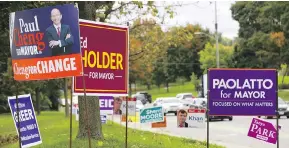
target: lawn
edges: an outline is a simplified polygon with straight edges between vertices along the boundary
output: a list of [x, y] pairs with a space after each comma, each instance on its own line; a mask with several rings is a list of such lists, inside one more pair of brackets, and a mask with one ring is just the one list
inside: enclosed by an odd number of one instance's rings
[[[163, 86], [159, 88], [154, 85], [152, 85], [152, 89], [151, 90], [147, 90], [146, 87], [147, 86], [139, 85], [138, 85], [136, 90], [134, 89], [132, 89], [132, 93], [136, 93], [136, 91], [147, 91], [152, 95], [153, 100], [154, 100], [159, 97], [174, 97], [179, 93], [193, 93], [193, 95], [197, 96], [197, 92], [195, 91], [193, 83], [189, 82], [185, 82], [184, 85], [173, 83], [171, 83], [169, 88], [169, 92], [167, 92], [166, 87]], [[69, 89], [68, 91], [68, 98], [70, 98], [70, 94], [71, 92]], [[60, 98], [64, 98], [63, 92]]]
[[150, 90], [145, 90], [148, 91], [152, 96], [153, 100], [154, 100], [159, 97], [174, 97], [179, 93], [193, 93], [194, 96], [197, 96], [197, 91], [196, 93], [195, 88], [193, 84], [194, 83], [188, 82], [187, 82], [183, 85], [178, 85], [174, 84], [169, 87], [169, 91], [168, 93], [165, 87], [158, 88], [154, 88]]
[[[64, 113], [58, 112], [42, 112], [40, 116], [37, 117], [40, 129], [43, 142], [42, 144], [35, 147], [44, 148], [51, 148], [49, 147], [58, 148], [69, 147], [69, 118], [64, 118]], [[200, 142], [193, 140], [183, 138], [175, 137], [147, 132], [129, 129], [128, 132], [128, 147], [131, 148], [189, 148], [205, 148], [206, 146], [205, 142]], [[103, 126], [104, 141], [92, 141], [92, 147], [105, 148], [125, 148], [125, 127], [122, 126], [115, 123], [110, 122], [104, 125]], [[12, 118], [10, 114], [0, 115], [0, 135], [12, 134], [16, 134], [15, 127]], [[88, 140], [75, 140], [78, 128], [78, 121], [77, 123], [73, 117], [73, 140], [72, 147], [79, 148], [77, 147], [88, 148]], [[15, 143], [11, 145], [0, 146], [2, 148], [17, 148], [19, 144]], [[211, 145], [210, 148], [221, 148], [221, 146]]]
[[[151, 90], [147, 90], [147, 87], [143, 85], [137, 84], [137, 88], [136, 89], [134, 88], [132, 89], [132, 93], [136, 93], [136, 91], [145, 91], [149, 92], [152, 96], [153, 100], [154, 100], [159, 97], [174, 97], [179, 93], [189, 93], [187, 92], [193, 93], [194, 96], [197, 96], [197, 91], [196, 93], [195, 88], [192, 82], [185, 82], [184, 85], [183, 85], [176, 83], [171, 83], [169, 87], [169, 92], [167, 92], [166, 87], [162, 85], [160, 88], [159, 88], [154, 85], [151, 86]], [[288, 101], [289, 101], [289, 91], [284, 90], [280, 90], [279, 92], [279, 96], [283, 98]], [[285, 76], [284, 80], [284, 84], [289, 84], [289, 76]], [[281, 84], [282, 82], [282, 76], [279, 76], [278, 80], [278, 84]], [[71, 92], [69, 89], [68, 91], [68, 98], [70, 98], [70, 94]], [[63, 93], [61, 97], [62, 99], [63, 97]]]
[[281, 90], [278, 92], [278, 96], [282, 98], [283, 100], [288, 101], [289, 101], [289, 90]]
[[[284, 79], [283, 85], [284, 84], [289, 84], [289, 76], [285, 76]], [[278, 79], [278, 84], [282, 84], [282, 82], [283, 76], [279, 76]]]

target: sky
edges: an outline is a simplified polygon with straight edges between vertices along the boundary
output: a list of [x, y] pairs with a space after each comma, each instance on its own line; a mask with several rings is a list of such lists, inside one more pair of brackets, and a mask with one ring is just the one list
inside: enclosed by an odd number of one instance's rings
[[[173, 19], [166, 20], [166, 24], [169, 26], [180, 25], [184, 25], [188, 23], [193, 24], [199, 24], [205, 28], [209, 28], [211, 32], [215, 32], [215, 3], [213, 0], [210, 5], [210, 1], [185, 1], [179, 3], [186, 4], [188, 5], [184, 5], [181, 7], [175, 7], [175, 10], [176, 14]], [[217, 4], [217, 12], [218, 32], [221, 32], [223, 36], [233, 39], [233, 38], [238, 36], [239, 25], [237, 21], [233, 20], [231, 13], [230, 7], [232, 6], [230, 5], [236, 2], [232, 1], [218, 1]]]
[[[158, 7], [160, 15], [164, 14], [164, 7], [162, 6], [169, 5], [174, 5], [173, 9], [175, 13], [174, 17], [171, 19], [167, 17], [164, 23], [160, 26], [165, 30], [170, 27], [175, 26], [184, 26], [188, 23], [193, 24], [199, 24], [205, 28], [209, 28], [210, 32], [215, 32], [215, 1], [209, 1], [205, 0], [199, 1], [174, 1], [156, 1], [154, 5], [160, 6]], [[217, 1], [217, 12], [218, 32], [221, 33], [225, 37], [232, 39], [238, 36], [239, 25], [238, 22], [232, 19], [230, 7], [236, 1], [230, 0], [232, 1]], [[120, 18], [113, 17], [109, 20], [115, 23], [124, 25], [128, 22], [133, 23], [128, 20], [132, 20], [138, 17], [138, 15], [134, 13]], [[114, 7], [118, 7], [117, 3]], [[129, 9], [135, 10], [133, 7]], [[148, 17], [144, 16], [142, 17]]]

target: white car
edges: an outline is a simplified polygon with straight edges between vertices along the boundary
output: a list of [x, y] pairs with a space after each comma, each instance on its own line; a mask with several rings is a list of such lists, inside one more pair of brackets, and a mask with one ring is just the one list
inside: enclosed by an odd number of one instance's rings
[[207, 98], [196, 98], [193, 100], [193, 104], [199, 106], [205, 107], [206, 109], [207, 102]]
[[165, 97], [163, 98], [158, 98], [154, 101], [153, 106], [162, 106], [163, 108], [164, 115], [166, 115], [168, 113], [175, 113], [173, 114], [177, 115], [177, 109], [178, 111], [180, 104], [181, 106], [181, 103], [179, 99], [174, 97]]
[[136, 112], [139, 112], [142, 108], [143, 110], [144, 106], [143, 103], [139, 100], [137, 100], [136, 103]]
[[192, 104], [193, 103], [181, 103], [178, 108], [178, 110], [182, 109], [185, 110], [189, 109]]
[[194, 98], [194, 100], [189, 102], [187, 101], [188, 102], [181, 101], [181, 106], [180, 104], [179, 109], [183, 109], [185, 110], [190, 109], [203, 108], [205, 107], [206, 109], [206, 105], [207, 99], [205, 98]]
[[182, 102], [186, 103], [190, 102], [188, 103], [192, 102], [195, 97], [191, 94], [193, 93], [179, 93], [181, 94], [177, 94], [176, 97], [177, 98]]

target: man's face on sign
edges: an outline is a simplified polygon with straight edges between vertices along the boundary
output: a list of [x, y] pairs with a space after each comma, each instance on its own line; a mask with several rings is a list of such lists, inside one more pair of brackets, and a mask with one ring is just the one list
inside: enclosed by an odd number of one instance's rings
[[53, 9], [51, 12], [51, 20], [52, 20], [54, 25], [59, 25], [61, 22], [62, 16], [59, 10], [57, 9]]
[[118, 99], [115, 99], [114, 104], [114, 108], [116, 109], [120, 109], [121, 103], [122, 105], [122, 100], [120, 98], [116, 98]]
[[184, 113], [179, 112], [178, 115], [178, 119], [180, 124], [184, 123], [186, 121], [187, 115], [188, 114]]

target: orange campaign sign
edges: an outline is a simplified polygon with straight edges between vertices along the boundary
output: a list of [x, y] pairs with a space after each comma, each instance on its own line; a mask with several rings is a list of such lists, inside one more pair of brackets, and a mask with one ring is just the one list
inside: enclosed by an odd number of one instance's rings
[[40, 80], [60, 78], [78, 76], [82, 76], [82, 65], [80, 49], [79, 16], [77, 8], [76, 9], [72, 3], [67, 5], [63, 5], [33, 9], [29, 10], [14, 12], [10, 13], [10, 18], [9, 22], [10, 30], [10, 50], [12, 58], [12, 66], [14, 74], [14, 79], [19, 81], [28, 80]]
[[[86, 90], [86, 94], [92, 96], [127, 96], [128, 92], [128, 57], [128, 40], [129, 30], [128, 26], [123, 26], [97, 22], [93, 21], [84, 20], [80, 19], [80, 35], [82, 55], [83, 69]], [[76, 76], [78, 77], [74, 77], [73, 84], [73, 91], [74, 95], [84, 95], [83, 77]]]
[[162, 122], [158, 122], [150, 124], [152, 125], [152, 128], [160, 128], [167, 127], [166, 117], [164, 117], [164, 121]]

